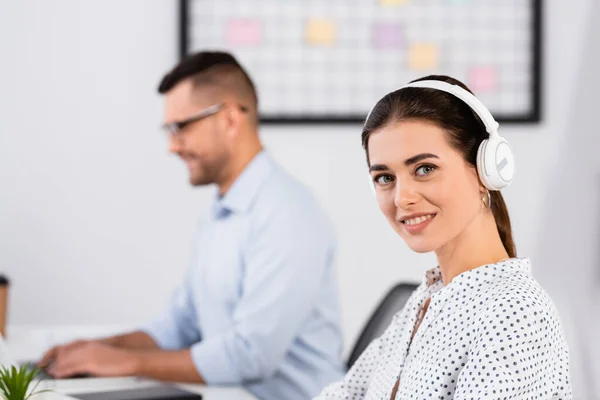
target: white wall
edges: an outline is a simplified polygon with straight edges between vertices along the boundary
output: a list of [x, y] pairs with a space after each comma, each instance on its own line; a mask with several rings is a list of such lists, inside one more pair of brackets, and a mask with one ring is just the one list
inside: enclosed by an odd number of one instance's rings
[[[600, 68], [600, 49], [597, 44], [600, 33], [600, 25], [595, 23], [600, 15], [600, 2], [595, 2], [591, 13], [586, 16], [588, 20], [584, 48], [591, 50], [580, 53], [576, 80], [573, 86], [573, 99], [567, 107], [568, 120], [564, 131], [569, 133], [560, 139], [561, 156], [551, 169], [554, 178], [547, 189], [547, 200], [544, 205], [541, 223], [541, 233], [538, 245], [540, 250], [539, 258], [545, 268], [538, 271], [538, 279], [552, 295], [565, 326], [570, 348], [573, 384], [580, 399], [600, 399], [600, 340], [600, 321], [599, 317], [600, 299], [600, 159], [597, 154], [600, 140], [597, 124], [598, 94], [600, 90], [598, 75]], [[570, 214], [576, 214], [577, 218], [563, 218]]]
[[[9, 321], [16, 325], [133, 325], [144, 321], [162, 307], [171, 289], [181, 277], [186, 264], [189, 243], [196, 217], [207, 208], [212, 197], [211, 189], [192, 190], [187, 184], [187, 174], [181, 162], [166, 155], [166, 141], [160, 136], [161, 99], [154, 90], [160, 77], [176, 60], [176, 1], [58, 0], [0, 0], [0, 269], [13, 279]], [[360, 144], [360, 125], [341, 126], [266, 126], [262, 130], [266, 145], [284, 166], [311, 187], [330, 213], [340, 233], [339, 276], [345, 335], [349, 346], [380, 296], [397, 280], [418, 279], [435, 261], [432, 255], [413, 255], [387, 226], [366, 186], [364, 157]], [[519, 254], [538, 259], [538, 236], [550, 170], [561, 135], [568, 135], [566, 109], [573, 97], [573, 87], [591, 0], [545, 1], [544, 122], [538, 125], [506, 126], [501, 129], [516, 149], [519, 165], [517, 181], [504, 192], [511, 211]]]

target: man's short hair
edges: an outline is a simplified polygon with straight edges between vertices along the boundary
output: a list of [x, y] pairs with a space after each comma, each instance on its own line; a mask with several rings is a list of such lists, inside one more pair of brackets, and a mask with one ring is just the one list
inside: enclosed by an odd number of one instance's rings
[[213, 85], [218, 89], [237, 94], [240, 100], [245, 100], [253, 103], [244, 105], [256, 110], [258, 106], [258, 98], [255, 87], [250, 77], [234, 56], [229, 53], [220, 51], [202, 51], [187, 56], [163, 77], [158, 87], [158, 93], [163, 94], [168, 92], [179, 83], [186, 79], [191, 78], [194, 86]]

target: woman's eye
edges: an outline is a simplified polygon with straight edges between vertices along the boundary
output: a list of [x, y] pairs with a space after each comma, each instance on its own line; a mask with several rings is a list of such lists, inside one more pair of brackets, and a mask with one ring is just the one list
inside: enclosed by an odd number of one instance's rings
[[416, 174], [420, 176], [424, 176], [429, 174], [433, 172], [436, 168], [435, 166], [431, 165], [422, 165], [415, 170]]
[[380, 185], [385, 185], [391, 183], [393, 180], [392, 176], [386, 174], [382, 174], [375, 177], [375, 182]]

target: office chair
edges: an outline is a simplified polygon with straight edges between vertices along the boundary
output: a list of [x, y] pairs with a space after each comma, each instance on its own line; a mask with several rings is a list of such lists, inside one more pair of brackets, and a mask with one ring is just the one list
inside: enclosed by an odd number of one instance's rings
[[354, 346], [346, 364], [349, 370], [355, 362], [371, 342], [382, 334], [389, 325], [394, 315], [402, 309], [410, 296], [419, 284], [409, 283], [399, 283], [390, 290], [377, 307], [364, 327]]

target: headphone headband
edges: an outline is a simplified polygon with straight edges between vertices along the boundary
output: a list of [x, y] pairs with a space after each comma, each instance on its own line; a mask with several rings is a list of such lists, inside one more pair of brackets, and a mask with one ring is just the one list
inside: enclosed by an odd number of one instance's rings
[[[458, 98], [468, 105], [479, 117], [484, 125], [490, 137], [483, 140], [480, 144], [477, 152], [476, 163], [478, 173], [481, 181], [488, 190], [500, 190], [510, 184], [514, 178], [515, 170], [515, 158], [512, 149], [506, 140], [498, 134], [499, 125], [488, 110], [483, 103], [467, 90], [457, 85], [437, 80], [424, 80], [410, 83], [397, 89], [396, 91], [409, 87], [422, 88], [427, 88], [439, 90], [449, 93]], [[371, 109], [365, 121], [365, 125], [372, 112], [379, 100]]]
[[[437, 80], [424, 80], [422, 81], [413, 82], [394, 90], [397, 91], [409, 87], [437, 89], [451, 94], [460, 99], [468, 105], [480, 118], [490, 136], [494, 136], [498, 135], [499, 124], [493, 117], [487, 108], [483, 104], [483, 103], [472, 94], [460, 86]], [[378, 100], [372, 108], [364, 122], [368, 120]]]

